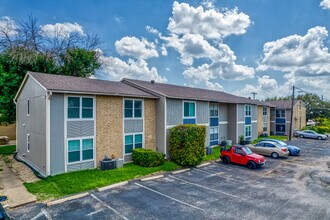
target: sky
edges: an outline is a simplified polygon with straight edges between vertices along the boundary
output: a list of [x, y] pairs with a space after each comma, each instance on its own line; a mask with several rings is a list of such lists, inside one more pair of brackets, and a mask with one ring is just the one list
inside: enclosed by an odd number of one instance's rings
[[101, 54], [102, 67], [95, 72], [95, 78], [118, 81], [125, 77], [218, 90], [251, 98], [253, 92], [257, 93], [256, 98], [260, 99], [276, 96], [286, 96], [292, 93], [293, 84], [304, 91], [320, 94], [330, 101], [330, 54], [328, 50], [330, 43], [330, 0], [195, 0], [191, 1], [137, 0], [66, 0], [28, 0], [0, 0], [0, 26], [9, 21], [13, 23], [26, 18], [30, 15], [37, 17], [43, 33], [49, 35], [60, 28], [64, 35], [76, 32], [83, 35], [88, 31], [99, 35], [104, 42], [102, 49], [98, 50]]

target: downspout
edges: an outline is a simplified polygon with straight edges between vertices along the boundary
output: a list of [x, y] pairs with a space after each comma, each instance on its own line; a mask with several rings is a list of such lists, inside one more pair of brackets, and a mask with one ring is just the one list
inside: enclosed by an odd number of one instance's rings
[[46, 104], [46, 176], [50, 175], [50, 100], [52, 95], [52, 91], [48, 91], [47, 93]]

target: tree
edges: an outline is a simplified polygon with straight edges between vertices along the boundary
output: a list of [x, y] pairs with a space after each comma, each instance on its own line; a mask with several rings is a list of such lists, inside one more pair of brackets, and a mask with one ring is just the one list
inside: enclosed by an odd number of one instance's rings
[[15, 122], [15, 117], [16, 113], [15, 106], [13, 99], [27, 71], [32, 71], [53, 74], [59, 74], [83, 77], [88, 77], [92, 75], [96, 69], [100, 67], [99, 56], [97, 49], [101, 47], [102, 42], [98, 36], [88, 33], [72, 32], [68, 33], [58, 28], [51, 32], [47, 32], [43, 31], [36, 18], [30, 15], [27, 20], [16, 22], [7, 19], [7, 24], [0, 27], [0, 124], [7, 123], [11, 123]]

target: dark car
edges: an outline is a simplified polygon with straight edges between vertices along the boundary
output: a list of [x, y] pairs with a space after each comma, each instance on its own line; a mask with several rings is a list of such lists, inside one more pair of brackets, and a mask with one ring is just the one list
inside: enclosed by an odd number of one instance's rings
[[288, 148], [289, 154], [291, 156], [299, 156], [301, 152], [301, 149], [298, 147], [291, 145], [289, 145], [283, 141], [275, 139], [271, 139], [265, 138], [263, 140], [262, 138], [259, 142], [265, 141], [269, 141], [277, 143], [283, 146]]

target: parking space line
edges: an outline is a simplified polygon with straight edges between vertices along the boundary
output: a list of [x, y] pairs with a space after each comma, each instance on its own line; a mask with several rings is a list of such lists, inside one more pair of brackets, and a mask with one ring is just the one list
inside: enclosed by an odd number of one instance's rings
[[238, 198], [238, 196], [228, 193], [218, 190], [214, 189], [201, 185], [187, 181], [173, 176], [167, 176], [169, 177], [185, 183], [188, 184], [198, 187], [211, 191], [223, 194], [231, 197]]
[[42, 207], [41, 211], [45, 216], [48, 220], [52, 220], [52, 218], [48, 212], [43, 208]]
[[103, 211], [103, 209], [100, 209], [102, 210], [98, 210], [93, 212], [88, 213], [86, 216], [91, 216], [98, 213]]
[[123, 219], [128, 220], [125, 216], [122, 215], [116, 210], [100, 199], [93, 194], [90, 194], [93, 198], [109, 209], [115, 213], [116, 215]]
[[43, 211], [42, 213], [41, 211], [40, 213], [31, 219], [31, 220], [35, 220], [44, 215]]
[[241, 181], [233, 178], [222, 176], [219, 175], [224, 172], [220, 172], [216, 173], [203, 170], [196, 168], [192, 169], [209, 175], [207, 177], [217, 176], [221, 178], [227, 179], [231, 181], [233, 181], [239, 183], [246, 183], [246, 181]]
[[164, 194], [160, 192], [150, 188], [146, 186], [142, 185], [138, 183], [134, 183], [137, 185], [145, 189], [160, 195], [170, 199], [177, 202], [190, 207], [201, 211], [206, 211], [203, 209], [198, 207], [185, 202], [172, 197]]

